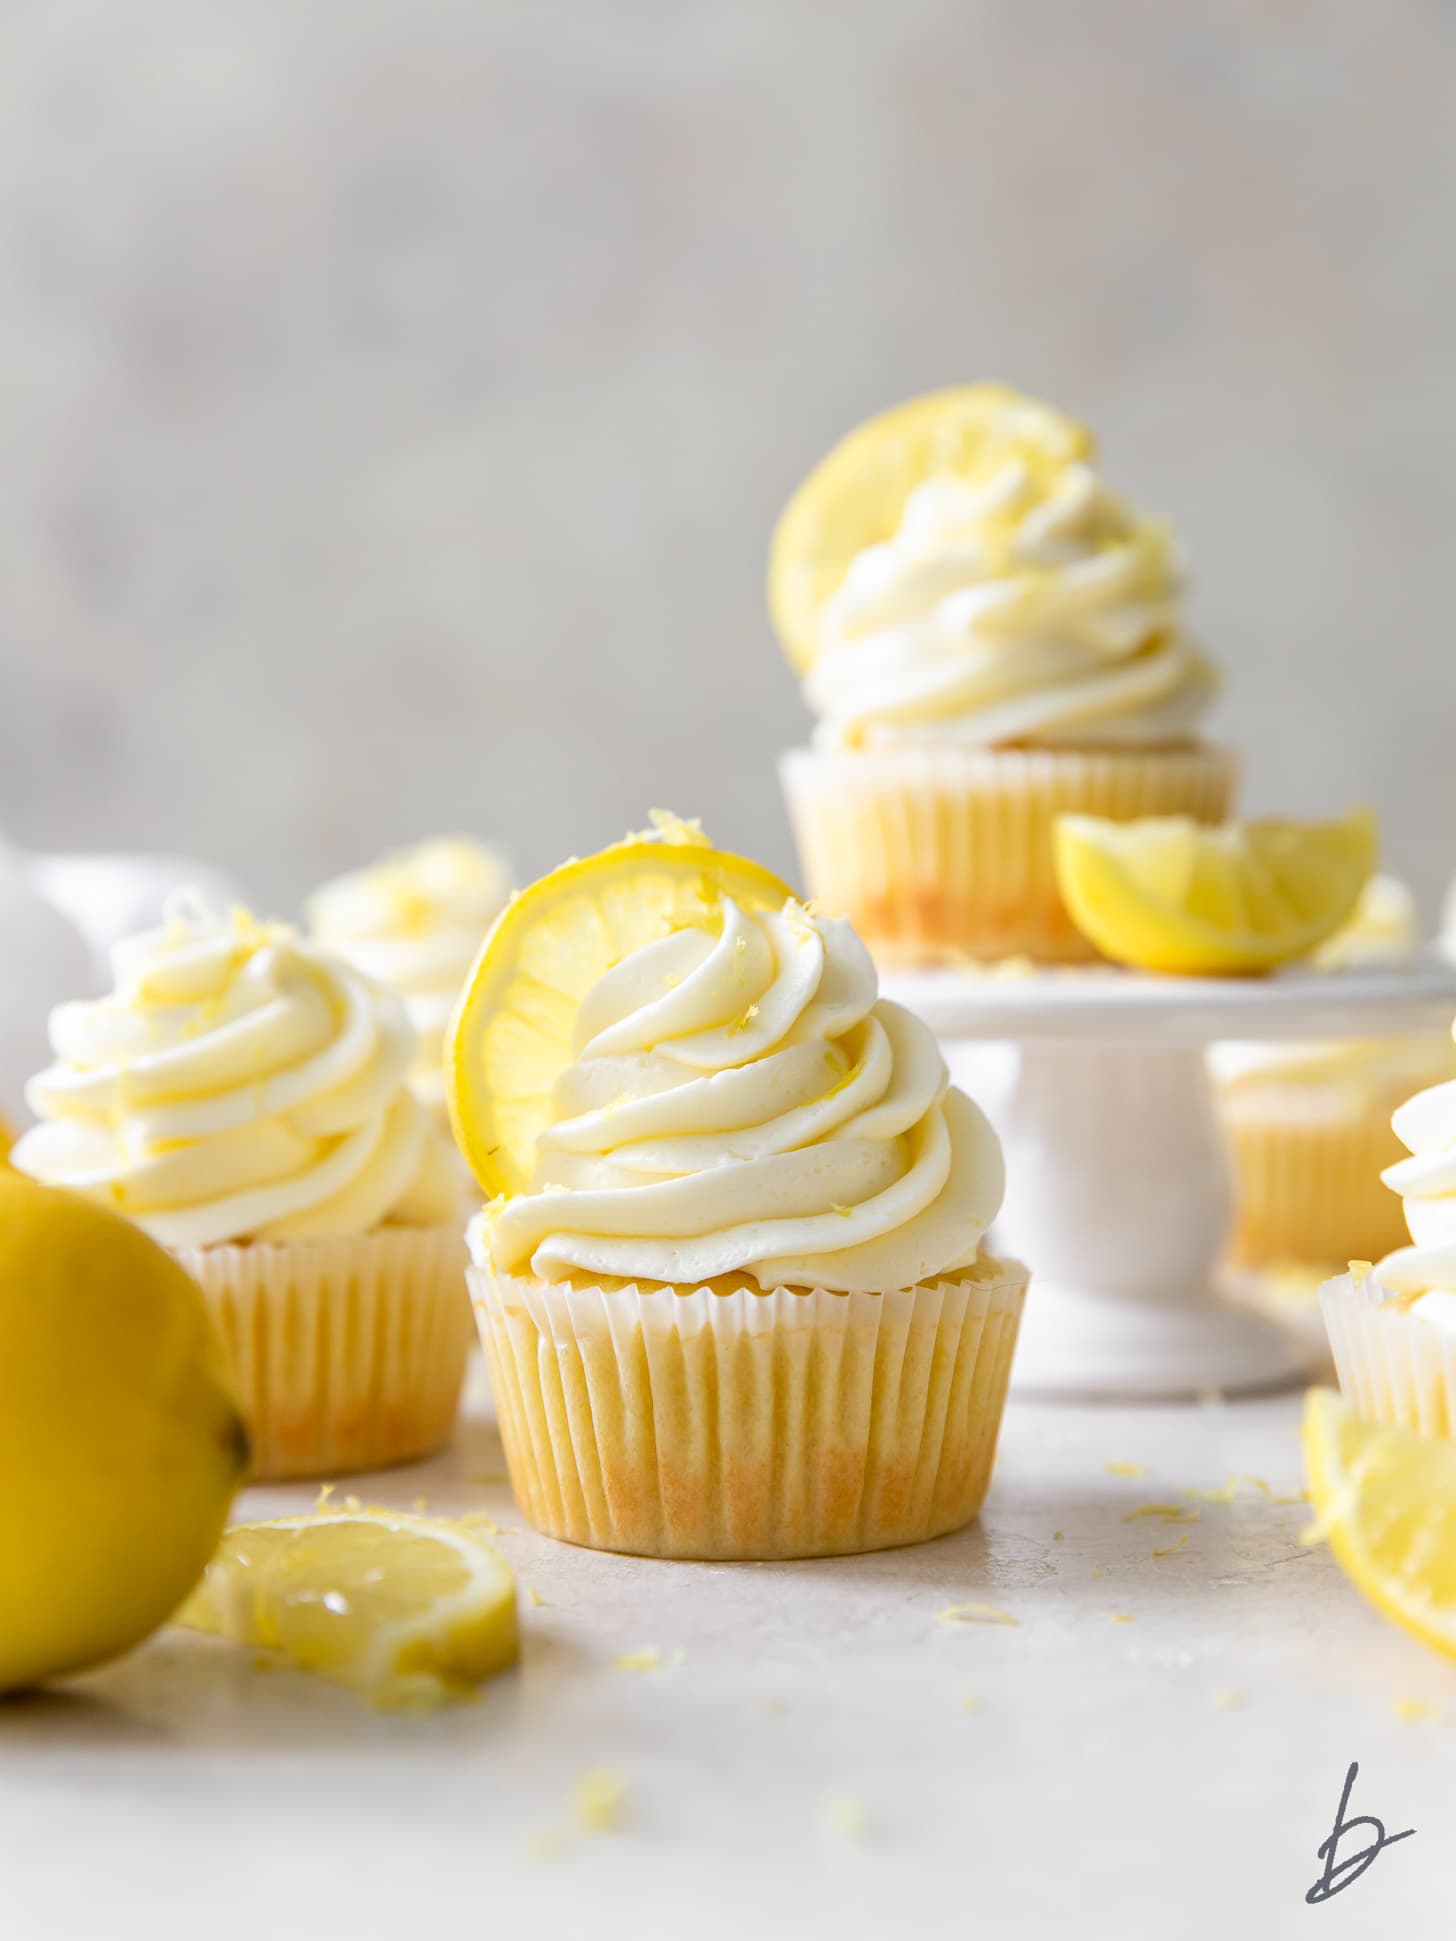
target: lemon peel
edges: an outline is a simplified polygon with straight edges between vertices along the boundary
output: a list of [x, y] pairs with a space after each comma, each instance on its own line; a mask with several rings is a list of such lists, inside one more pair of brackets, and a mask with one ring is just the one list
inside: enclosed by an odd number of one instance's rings
[[975, 1623], [1016, 1627], [1020, 1622], [1014, 1615], [1000, 1607], [982, 1603], [964, 1603], [948, 1606], [935, 1613], [935, 1621], [943, 1623]]

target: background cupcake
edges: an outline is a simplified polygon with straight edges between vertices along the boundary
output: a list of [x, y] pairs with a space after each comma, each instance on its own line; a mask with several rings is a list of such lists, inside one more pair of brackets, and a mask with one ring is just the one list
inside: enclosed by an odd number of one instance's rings
[[510, 895], [510, 871], [498, 850], [463, 838], [440, 838], [388, 853], [373, 865], [326, 883], [309, 901], [306, 912], [309, 929], [318, 940], [367, 975], [401, 994], [418, 1041], [409, 1078], [419, 1096], [434, 1107], [444, 1108], [442, 1056], [445, 1031], [466, 978], [488, 930]]
[[[598, 1547], [664, 1556], [757, 1558], [850, 1552], [915, 1541], [958, 1527], [977, 1511], [989, 1479], [1026, 1278], [1022, 1268], [984, 1258], [979, 1244], [1003, 1196], [1001, 1149], [981, 1111], [952, 1086], [931, 1032], [904, 1009], [880, 999], [871, 958], [847, 922], [813, 917], [765, 872], [709, 849], [678, 824], [660, 842], [631, 840], [584, 864], [568, 865], [524, 894], [494, 933], [456, 1027], [457, 1127], [486, 1188], [507, 1187], [472, 1224], [472, 1286], [514, 1489], [526, 1515], [547, 1533]], [[568, 1001], [547, 1010], [541, 979], [546, 967]]]
[[1401, 1197], [1411, 1242], [1388, 1255], [1372, 1273], [1364, 1261], [1322, 1289], [1321, 1302], [1342, 1391], [1368, 1419], [1444, 1437], [1456, 1437], [1456, 1079], [1417, 1093], [1394, 1114], [1394, 1132], [1407, 1155], [1385, 1170], [1385, 1185]]
[[[1303, 1262], [1325, 1267], [1353, 1258], [1373, 1259], [1401, 1245], [1406, 1235], [1399, 1202], [1381, 1183], [1382, 1172], [1401, 1157], [1402, 1147], [1391, 1127], [1392, 1113], [1412, 1093], [1443, 1077], [1456, 1077], [1456, 1050], [1447, 1034], [1425, 1034], [1386, 1039], [1331, 1043], [1221, 1044], [1209, 1053], [1215, 1093], [1234, 1159], [1238, 1200], [1234, 1258], [1251, 1266]], [[1353, 920], [1318, 953], [1314, 963], [1326, 969], [1408, 961], [1421, 943], [1418, 910], [1409, 888], [1391, 877], [1374, 877], [1366, 887]]]
[[769, 580], [773, 617], [818, 721], [813, 747], [787, 756], [783, 776], [809, 890], [828, 910], [850, 915], [879, 959], [896, 964], [1026, 954], [1039, 961], [1082, 960], [1094, 954], [1066, 914], [1056, 890], [1050, 829], [1063, 811], [1118, 817], [1183, 814], [1214, 822], [1228, 813], [1235, 779], [1228, 756], [1196, 738], [1216, 681], [1181, 622], [1182, 575], [1171, 532], [1114, 496], [1095, 469], [1092, 434], [1058, 411], [995, 384], [919, 398], [862, 426], [834, 451], [794, 496], [775, 535]]
[[458, 1222], [460, 1179], [455, 1158], [406, 1081], [416, 1043], [400, 999], [287, 929], [239, 914], [225, 923], [201, 911], [175, 914], [163, 928], [116, 946], [112, 996], [57, 1006], [49, 1024], [55, 1062], [31, 1082], [26, 1096], [40, 1122], [17, 1141], [11, 1163], [40, 1180], [88, 1193], [133, 1218], [200, 1280], [232, 1356], [259, 1476], [307, 1474], [400, 1461], [442, 1444], [454, 1419], [470, 1330]]

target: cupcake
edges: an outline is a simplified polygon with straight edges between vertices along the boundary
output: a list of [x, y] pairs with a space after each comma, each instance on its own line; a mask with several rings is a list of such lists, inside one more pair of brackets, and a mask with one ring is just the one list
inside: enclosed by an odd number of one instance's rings
[[1411, 1242], [1391, 1253], [1372, 1271], [1367, 1262], [1352, 1263], [1350, 1274], [1326, 1283], [1321, 1302], [1341, 1389], [1361, 1414], [1372, 1420], [1456, 1439], [1456, 1079], [1418, 1093], [1395, 1113], [1394, 1130], [1407, 1156], [1385, 1170], [1384, 1183], [1402, 1199]]
[[974, 1517], [987, 1489], [1026, 1281], [1024, 1268], [988, 1257], [980, 1243], [1003, 1197], [1001, 1148], [982, 1112], [951, 1084], [933, 1036], [915, 1016], [880, 997], [872, 959], [847, 921], [813, 915], [768, 873], [708, 848], [694, 828], [672, 823], [551, 875], [522, 895], [494, 931], [454, 1027], [455, 1124], [487, 1191], [506, 1185], [470, 1226], [471, 1286], [516, 1500], [537, 1529], [582, 1545], [666, 1558], [760, 1559], [851, 1553], [924, 1540]]
[[[1381, 1173], [1401, 1156], [1402, 1146], [1391, 1129], [1391, 1114], [1410, 1094], [1444, 1077], [1456, 1077], [1456, 1049], [1445, 1034], [1416, 1034], [1396, 1038], [1338, 1043], [1222, 1044], [1211, 1048], [1209, 1069], [1235, 1167], [1238, 1209], [1233, 1257], [1244, 1265], [1281, 1267], [1300, 1262], [1324, 1265], [1352, 1258], [1375, 1258], [1401, 1245], [1406, 1236], [1399, 1203], [1381, 1184]], [[1313, 962], [1327, 970], [1408, 961], [1421, 942], [1416, 901], [1404, 883], [1377, 876], [1367, 885], [1352, 921], [1319, 952]]]
[[443, 1112], [444, 1087], [442, 1051], [446, 1026], [486, 934], [508, 898], [511, 878], [505, 861], [498, 851], [466, 839], [438, 839], [388, 854], [372, 866], [330, 881], [311, 898], [305, 915], [313, 938], [369, 977], [400, 993], [416, 1033], [417, 1049], [409, 1077], [419, 1097]]
[[406, 1081], [416, 1044], [401, 1000], [284, 926], [177, 906], [164, 926], [113, 950], [114, 993], [94, 1002], [63, 1003], [50, 1014], [53, 1064], [30, 1082], [26, 1097], [40, 1122], [17, 1140], [10, 1163], [39, 1180], [84, 1192], [130, 1216], [199, 1280], [230, 1351], [260, 1479], [366, 1468], [418, 1457], [445, 1442], [454, 1420], [470, 1333], [459, 1222], [461, 1183], [456, 1158]]
[[859, 428], [801, 486], [776, 531], [769, 579], [773, 616], [817, 722], [812, 747], [788, 754], [782, 774], [808, 886], [817, 905], [851, 918], [880, 962], [901, 965], [1026, 956], [1038, 962], [1084, 961], [1095, 953], [1068, 916], [1057, 891], [1052, 846], [1054, 818], [1070, 811], [1120, 819], [1184, 814], [1211, 823], [1228, 814], [1235, 782], [1231, 758], [1196, 735], [1217, 683], [1181, 620], [1182, 574], [1171, 532], [1115, 497], [1095, 468], [1092, 434], [1058, 411], [995, 384], [919, 398]]

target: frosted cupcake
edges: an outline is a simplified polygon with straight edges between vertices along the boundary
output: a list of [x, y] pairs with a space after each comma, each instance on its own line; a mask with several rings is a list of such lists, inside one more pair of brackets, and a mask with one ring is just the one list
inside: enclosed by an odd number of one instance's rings
[[981, 1250], [1003, 1192], [1001, 1149], [980, 1109], [951, 1085], [933, 1036], [913, 1015], [880, 998], [870, 957], [848, 923], [813, 916], [767, 873], [710, 849], [680, 823], [557, 872], [524, 894], [493, 934], [455, 1028], [456, 1126], [486, 1186], [513, 1181], [471, 1224], [471, 1284], [516, 1498], [537, 1528], [579, 1544], [664, 1557], [749, 1559], [847, 1553], [912, 1542], [958, 1528], [977, 1512], [989, 1479], [1027, 1275]]
[[1372, 1272], [1367, 1263], [1352, 1264], [1351, 1274], [1326, 1283], [1320, 1298], [1341, 1388], [1361, 1414], [1373, 1420], [1448, 1438], [1456, 1437], [1456, 1079], [1420, 1092], [1394, 1114], [1394, 1132], [1409, 1155], [1385, 1170], [1385, 1185], [1402, 1197], [1411, 1243], [1386, 1256]]
[[115, 992], [99, 1001], [61, 1004], [50, 1017], [53, 1064], [30, 1082], [27, 1098], [40, 1123], [19, 1138], [10, 1162], [40, 1180], [84, 1192], [129, 1215], [199, 1279], [231, 1353], [260, 1478], [364, 1468], [414, 1458], [444, 1443], [453, 1424], [470, 1332], [458, 1219], [460, 1180], [455, 1157], [407, 1083], [415, 1039], [400, 999], [279, 925], [176, 913], [165, 926], [113, 950]]
[[809, 891], [825, 909], [850, 916], [880, 962], [899, 964], [1027, 956], [1039, 962], [1078, 961], [1095, 954], [1068, 917], [1056, 888], [1051, 832], [1055, 816], [1071, 811], [1121, 819], [1179, 814], [1216, 822], [1228, 814], [1235, 782], [1230, 757], [1196, 735], [1217, 683], [1181, 619], [1182, 574], [1171, 532], [1114, 496], [1096, 469], [1092, 434], [1060, 412], [994, 384], [920, 398], [860, 427], [801, 486], [776, 532], [769, 583], [773, 614], [817, 722], [813, 746], [785, 758], [783, 776]]
[[[1381, 1184], [1381, 1173], [1401, 1157], [1402, 1148], [1391, 1127], [1391, 1115], [1414, 1091], [1456, 1073], [1456, 1051], [1447, 1035], [1419, 1034], [1381, 1040], [1273, 1045], [1230, 1043], [1213, 1047], [1209, 1060], [1218, 1105], [1234, 1156], [1239, 1206], [1234, 1258], [1249, 1265], [1322, 1264], [1378, 1256], [1401, 1245], [1406, 1236], [1399, 1203]], [[1386, 876], [1369, 882], [1353, 919], [1314, 959], [1326, 970], [1409, 961], [1421, 943], [1416, 902], [1406, 885]]]
[[306, 914], [312, 936], [365, 974], [401, 994], [418, 1039], [410, 1077], [418, 1095], [432, 1106], [444, 1109], [442, 1054], [446, 1026], [487, 932], [509, 896], [510, 878], [504, 858], [494, 849], [463, 839], [439, 839], [390, 853], [373, 865], [329, 882], [310, 899]]

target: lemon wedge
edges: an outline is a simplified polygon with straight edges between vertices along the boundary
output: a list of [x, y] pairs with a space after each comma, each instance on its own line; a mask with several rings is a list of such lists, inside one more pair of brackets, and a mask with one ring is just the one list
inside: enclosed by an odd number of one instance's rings
[[1208, 826], [1180, 817], [1118, 822], [1082, 815], [1059, 816], [1055, 829], [1056, 873], [1063, 900], [1078, 927], [1106, 958], [1138, 969], [1185, 974], [1246, 974], [1263, 972], [1312, 952], [1348, 920], [1377, 861], [1378, 831], [1373, 814], [1362, 808], [1339, 820], [1306, 824], [1276, 820]]
[[1405, 1630], [1447, 1656], [1456, 1657], [1456, 1444], [1365, 1421], [1334, 1390], [1314, 1389], [1307, 1398], [1302, 1431], [1307, 1477], [1316, 1515], [1315, 1534], [1326, 1537], [1347, 1575], [1367, 1598]]
[[298, 1667], [351, 1687], [381, 1708], [427, 1708], [468, 1693], [489, 1677], [515, 1663], [519, 1654], [515, 1584], [507, 1564], [466, 1525], [382, 1510], [319, 1513], [229, 1528], [202, 1582], [178, 1615], [178, 1623], [249, 1646], [279, 1651]]
[[653, 831], [627, 839], [587, 859], [569, 861], [514, 898], [490, 931], [458, 1006], [445, 1049], [449, 1110], [457, 1141], [486, 1197], [523, 1191], [531, 1184], [537, 1136], [551, 1123], [553, 1086], [572, 1061], [574, 1025], [582, 999], [607, 971], [639, 948], [681, 929], [712, 924], [725, 896], [750, 910], [779, 909], [793, 892], [771, 873], [753, 862], [715, 850], [696, 826], [660, 813]]
[[818, 610], [841, 582], [852, 559], [865, 548], [888, 539], [898, 526], [907, 497], [928, 478], [948, 474], [967, 477], [1009, 462], [1034, 470], [1089, 459], [1094, 449], [1090, 431], [1058, 411], [999, 383], [981, 383], [918, 396], [863, 423], [836, 446], [796, 491], [780, 519], [771, 544], [768, 585], [770, 616], [791, 661], [802, 672], [813, 663]]

